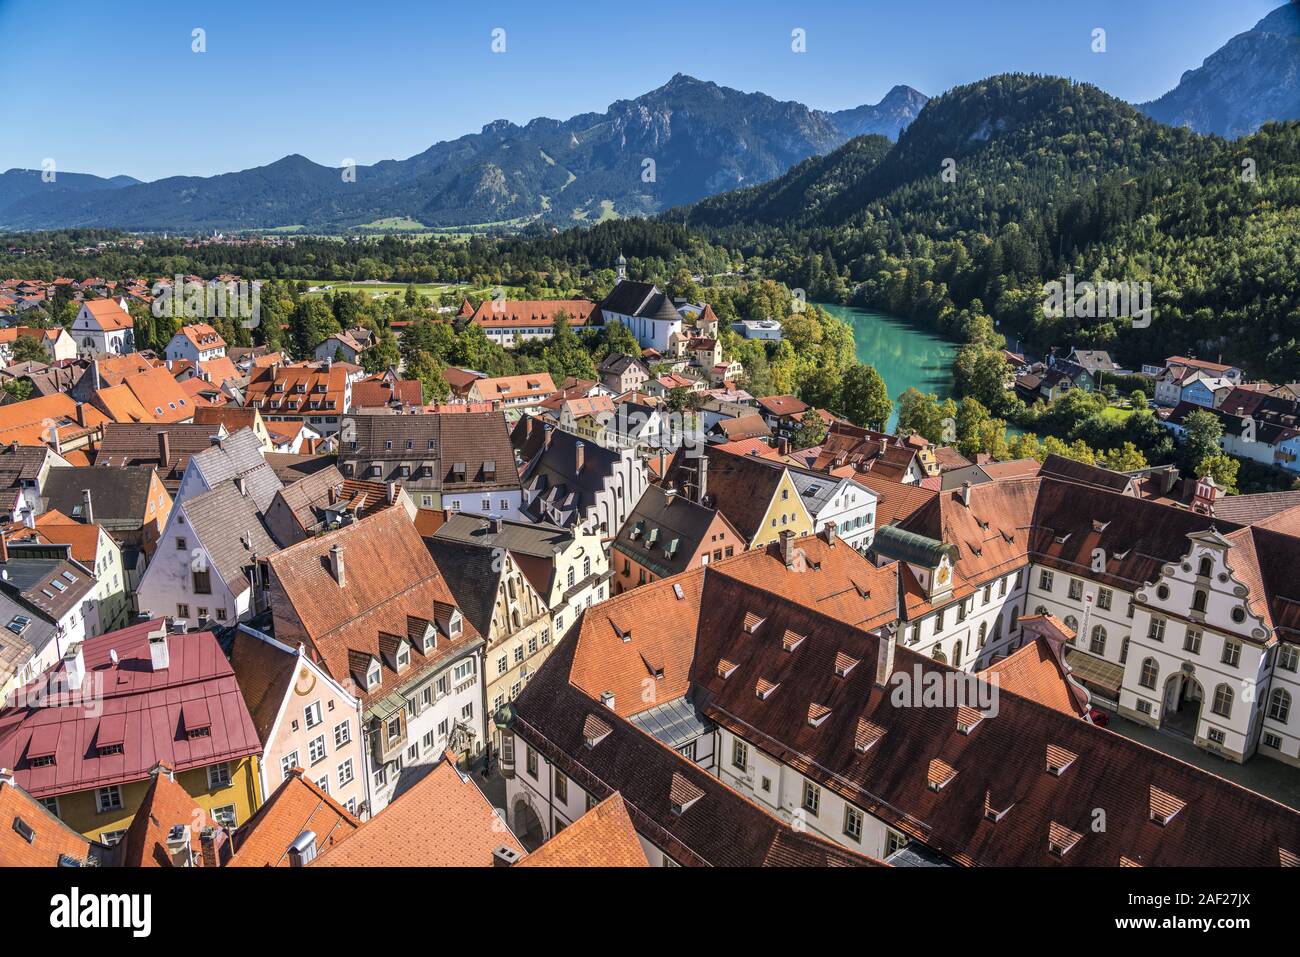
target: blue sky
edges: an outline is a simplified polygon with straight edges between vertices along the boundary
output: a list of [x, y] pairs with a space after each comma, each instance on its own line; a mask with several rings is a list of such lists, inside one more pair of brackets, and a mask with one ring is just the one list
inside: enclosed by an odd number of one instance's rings
[[[897, 83], [908, 84], [930, 95], [996, 72], [1023, 71], [1073, 76], [1135, 103], [1158, 96], [1232, 36], [1249, 28], [1277, 5], [1279, 0], [985, 0], [797, 0], [530, 3], [450, 0], [291, 3], [273, 0], [206, 3], [165, 0], [0, 0], [0, 111], [8, 131], [0, 140], [0, 169], [38, 166], [53, 157], [60, 170], [153, 179], [172, 174], [207, 175], [266, 164], [295, 151], [325, 165], [406, 157], [501, 118], [522, 122], [539, 115], [564, 118], [654, 89], [679, 72], [829, 110], [875, 102]], [[791, 30], [806, 30], [807, 53], [791, 53]], [[191, 30], [206, 30], [207, 53], [191, 52]], [[1107, 30], [1107, 52], [1091, 52], [1093, 28]], [[506, 52], [491, 52], [492, 30], [505, 29]]]

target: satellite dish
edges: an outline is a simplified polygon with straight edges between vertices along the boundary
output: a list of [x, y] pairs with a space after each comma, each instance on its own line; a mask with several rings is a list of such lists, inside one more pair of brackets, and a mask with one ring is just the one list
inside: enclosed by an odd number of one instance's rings
[[110, 649], [110, 660], [114, 666], [118, 665], [119, 661], [119, 657], [116, 649]]

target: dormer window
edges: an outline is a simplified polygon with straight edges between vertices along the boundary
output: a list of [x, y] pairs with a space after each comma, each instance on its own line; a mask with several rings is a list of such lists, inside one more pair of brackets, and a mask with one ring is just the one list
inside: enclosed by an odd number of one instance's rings
[[1059, 778], [1077, 758], [1077, 754], [1058, 746], [1049, 745], [1046, 749], [1047, 753], [1046, 768], [1048, 773]]
[[398, 652], [396, 656], [396, 665], [399, 672], [408, 667], [410, 663], [410, 649], [404, 645]]
[[1083, 835], [1055, 822], [1049, 822], [1049, 834], [1048, 851], [1054, 856], [1062, 858], [1076, 845]]
[[366, 675], [366, 684], [368, 689], [372, 689], [378, 687], [381, 678], [380, 667], [376, 661]]

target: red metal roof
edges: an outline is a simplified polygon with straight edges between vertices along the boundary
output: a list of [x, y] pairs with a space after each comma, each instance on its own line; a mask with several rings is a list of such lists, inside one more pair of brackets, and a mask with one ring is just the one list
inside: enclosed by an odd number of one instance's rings
[[[13, 768], [16, 782], [36, 798], [144, 779], [160, 760], [180, 771], [238, 759], [261, 751], [261, 744], [230, 665], [211, 632], [168, 635], [169, 667], [155, 672], [151, 665], [148, 637], [166, 626], [160, 618], [87, 640], [83, 644], [86, 678], [80, 695], [50, 694], [41, 706], [9, 707], [0, 712], [0, 766]], [[96, 712], [91, 681], [101, 681], [102, 712]], [[54, 754], [55, 763], [32, 767], [32, 757]], [[189, 738], [185, 731], [203, 726], [205, 719], [210, 729], [208, 734]], [[44, 687], [50, 676], [64, 674], [62, 662], [39, 679]], [[105, 745], [121, 743], [121, 753], [101, 754]]]

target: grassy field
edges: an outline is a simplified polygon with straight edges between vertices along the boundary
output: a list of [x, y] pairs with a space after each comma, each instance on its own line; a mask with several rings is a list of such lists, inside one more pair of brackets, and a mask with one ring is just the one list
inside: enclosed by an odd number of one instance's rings
[[[332, 281], [320, 280], [309, 283], [318, 289], [307, 295], [322, 296], [326, 291], [335, 292], [359, 292], [373, 299], [378, 299], [393, 295], [404, 295], [407, 287], [406, 283]], [[437, 302], [446, 291], [454, 291], [460, 296], [478, 299], [491, 297], [496, 287], [488, 286], [477, 287], [466, 284], [444, 283], [414, 284], [418, 294]], [[524, 292], [523, 287], [504, 286], [506, 298], [520, 298]]]

